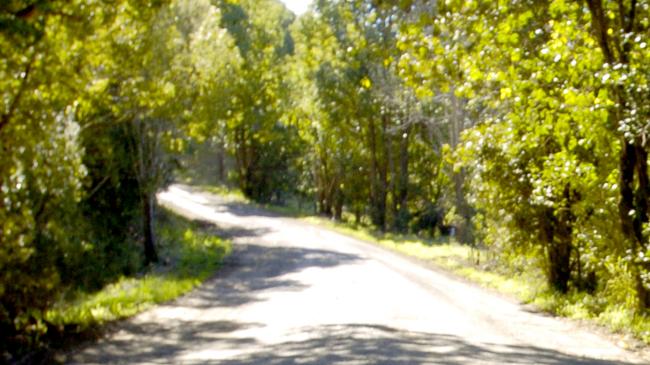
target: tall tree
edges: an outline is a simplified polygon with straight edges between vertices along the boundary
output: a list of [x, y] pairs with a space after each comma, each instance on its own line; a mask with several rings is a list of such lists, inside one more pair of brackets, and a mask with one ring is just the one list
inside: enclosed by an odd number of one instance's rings
[[596, 41], [602, 53], [602, 77], [609, 90], [613, 104], [608, 115], [610, 125], [619, 135], [621, 146], [619, 161], [619, 176], [620, 196], [618, 206], [622, 230], [633, 257], [640, 257], [631, 264], [636, 277], [638, 300], [641, 308], [650, 308], [650, 281], [648, 277], [650, 265], [644, 258], [650, 251], [649, 238], [645, 228], [649, 221], [650, 180], [648, 176], [648, 150], [646, 143], [648, 109], [642, 101], [648, 94], [648, 81], [647, 76], [648, 66], [647, 36], [648, 26], [648, 3], [644, 1], [617, 1], [587, 0], [586, 4], [591, 15], [590, 24], [591, 35]]
[[286, 89], [283, 78], [285, 60], [293, 51], [293, 41], [288, 31], [289, 26], [293, 20], [293, 15], [279, 2], [272, 0], [266, 0], [261, 3], [257, 1], [244, 1], [235, 3], [227, 1], [218, 2], [222, 13], [222, 26], [228, 30], [235, 42], [241, 57], [241, 62], [234, 80], [226, 125], [229, 143], [236, 161], [238, 183], [244, 194], [255, 200], [265, 202], [282, 200], [282, 193], [292, 189], [294, 177], [290, 167], [297, 156], [296, 146], [299, 142], [296, 129], [282, 120]]

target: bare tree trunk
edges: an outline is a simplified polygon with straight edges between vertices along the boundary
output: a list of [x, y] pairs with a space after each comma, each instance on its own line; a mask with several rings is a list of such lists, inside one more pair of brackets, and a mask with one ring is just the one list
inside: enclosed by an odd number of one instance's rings
[[[471, 214], [470, 207], [465, 198], [464, 186], [465, 180], [465, 174], [462, 170], [458, 172], [454, 172], [452, 177], [454, 185], [455, 203], [457, 214], [461, 217], [462, 221], [458, 222], [457, 231], [457, 238], [459, 242], [466, 243], [472, 242], [473, 238], [471, 232]], [[452, 113], [450, 129], [451, 145], [455, 150], [460, 141], [460, 134], [463, 128], [463, 112], [461, 103], [455, 95], [453, 88], [450, 93]]]
[[343, 205], [343, 192], [337, 187], [334, 199], [334, 219], [338, 221], [342, 221]]
[[407, 232], [409, 218], [408, 203], [409, 165], [409, 155], [408, 150], [410, 137], [411, 127], [412, 126], [408, 125], [400, 141], [399, 160], [399, 172], [397, 193], [395, 199], [397, 203], [397, 210], [396, 229], [400, 232]]
[[398, 173], [396, 160], [396, 154], [393, 150], [394, 139], [392, 134], [387, 133], [386, 122], [384, 122], [384, 138], [386, 162], [385, 161], [386, 171], [387, 196], [390, 196], [390, 204], [387, 204], [387, 227], [391, 227], [388, 229], [396, 229], [398, 217], [399, 205], [397, 197], [397, 191], [399, 183], [398, 178]]
[[144, 232], [144, 244], [145, 264], [158, 263], [158, 257], [156, 248], [155, 223], [154, 204], [153, 194], [146, 193], [142, 200]]
[[[637, 140], [635, 144], [636, 155], [637, 157], [636, 170], [638, 178], [638, 185], [635, 197], [635, 208], [637, 212], [635, 222], [635, 226], [640, 226], [641, 233], [638, 250], [642, 252], [647, 250], [647, 237], [643, 237], [643, 227], [649, 222], [648, 211], [648, 199], [650, 192], [650, 183], [648, 175], [648, 154], [642, 142]], [[650, 308], [650, 291], [644, 282], [642, 275], [636, 275], [637, 283], [637, 290], [640, 307], [644, 309]], [[646, 272], [650, 271], [650, 265], [646, 262], [642, 262], [639, 269]]]
[[336, 182], [330, 170], [327, 158], [324, 153], [321, 153], [319, 158], [321, 162], [320, 163], [317, 186], [319, 201], [319, 213], [328, 217], [332, 217], [333, 196], [334, 194]]
[[378, 159], [377, 144], [377, 133], [374, 120], [371, 118], [369, 122], [369, 142], [371, 159], [370, 176], [370, 197], [371, 215], [372, 223], [377, 226], [381, 231], [385, 230], [385, 206], [382, 207], [381, 201], [382, 191], [382, 187], [380, 182], [382, 173], [381, 175]]
[[[633, 252], [644, 251], [644, 244], [643, 225], [648, 223], [648, 208], [647, 203], [649, 186], [647, 168], [647, 152], [642, 148], [624, 139], [619, 166], [620, 172], [620, 189], [619, 211], [623, 232], [629, 241], [630, 248]], [[647, 270], [647, 267], [634, 264], [632, 268], [636, 281], [637, 298], [641, 309], [650, 308], [650, 291], [645, 285], [641, 273], [642, 268]], [[636, 179], [639, 185], [634, 189]], [[635, 212], [631, 216], [630, 212]], [[637, 176], [635, 180], [635, 171]]]
[[356, 205], [355, 204], [354, 209], [355, 225], [359, 225], [361, 222], [361, 207], [358, 206], [360, 205]]
[[149, 264], [158, 262], [158, 256], [156, 250], [156, 242], [154, 222], [154, 202], [156, 190], [162, 180], [163, 172], [163, 155], [164, 151], [161, 147], [161, 134], [165, 127], [163, 121], [159, 120], [147, 120], [137, 119], [129, 124], [133, 137], [131, 148], [137, 157], [133, 166], [139, 187], [139, 193], [141, 197], [143, 243], [144, 247], [145, 264]]
[[240, 125], [234, 129], [235, 154], [236, 166], [238, 173], [237, 179], [238, 177], [239, 186], [242, 191], [246, 189], [246, 168], [247, 162], [245, 149], [246, 149], [244, 137], [243, 133], [243, 129]]
[[226, 155], [224, 137], [222, 134], [219, 138], [217, 149], [217, 177], [220, 183], [225, 183], [225, 153]]
[[382, 118], [382, 140], [384, 145], [383, 156], [379, 169], [378, 180], [379, 178], [378, 184], [377, 209], [378, 227], [382, 232], [386, 230], [387, 196], [389, 190], [388, 181], [388, 165], [392, 152], [390, 140], [387, 129], [388, 125], [388, 116], [384, 115]]
[[574, 202], [574, 197], [572, 193], [570, 183], [564, 186], [564, 192], [565, 206], [557, 211], [549, 210], [545, 221], [546, 229], [552, 231], [546, 238], [548, 261], [548, 281], [551, 286], [562, 293], [568, 293], [572, 270], [571, 259], [574, 250], [573, 243], [573, 227], [575, 219], [572, 209]]

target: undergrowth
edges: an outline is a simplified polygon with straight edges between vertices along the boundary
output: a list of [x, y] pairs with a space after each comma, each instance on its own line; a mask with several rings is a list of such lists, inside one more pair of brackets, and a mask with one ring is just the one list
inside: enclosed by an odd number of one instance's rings
[[[562, 294], [552, 290], [547, 285], [544, 274], [537, 264], [520, 258], [519, 262], [506, 262], [495, 253], [485, 248], [478, 248], [458, 243], [448, 237], [438, 237], [434, 239], [426, 239], [413, 235], [405, 235], [378, 232], [367, 224], [353, 224], [351, 217], [344, 216], [344, 220], [340, 222], [314, 215], [307, 205], [299, 205], [294, 203], [283, 206], [269, 205], [260, 206], [275, 213], [301, 219], [365, 241], [380, 245], [394, 251], [429, 262], [480, 285], [514, 297], [524, 303], [529, 304], [544, 312], [573, 319], [584, 320], [606, 327], [611, 331], [633, 337], [650, 345], [650, 316], [638, 314], [629, 299], [633, 294], [622, 293], [620, 298], [606, 298], [598, 292], [590, 293], [573, 290], [567, 294]], [[231, 189], [227, 191], [228, 196], [238, 197], [240, 202], [253, 204]], [[223, 188], [208, 189], [215, 193], [223, 193]], [[623, 288], [631, 288], [629, 284], [613, 283]], [[620, 342], [631, 347], [632, 343]]]
[[229, 243], [215, 236], [209, 229], [208, 225], [190, 221], [167, 210], [163, 210], [159, 222], [159, 246], [160, 264], [149, 268], [147, 272], [140, 273], [134, 277], [124, 277], [94, 293], [75, 291], [64, 293], [58, 302], [46, 312], [45, 319], [50, 325], [60, 330], [69, 329], [79, 331], [114, 320], [134, 315], [156, 304], [168, 301], [188, 292], [212, 275], [222, 262], [231, 249]]
[[239, 189], [233, 188], [223, 185], [200, 185], [199, 188], [204, 191], [224, 197], [228, 198], [230, 200], [242, 203], [250, 203], [250, 202]]
[[[640, 315], [634, 310], [634, 304], [622, 298], [616, 300], [604, 297], [597, 292], [592, 294], [573, 290], [565, 295], [549, 289], [542, 271], [530, 263], [524, 267], [505, 264], [494, 254], [487, 249], [458, 244], [448, 238], [442, 237], [432, 240], [423, 239], [412, 235], [408, 236], [389, 233], [382, 233], [365, 226], [352, 224], [348, 222], [337, 222], [321, 217], [310, 216], [302, 219], [307, 221], [387, 248], [394, 251], [432, 263], [480, 285], [515, 297], [523, 303], [530, 304], [544, 312], [573, 319], [589, 321], [607, 328], [613, 332], [631, 336], [646, 344], [650, 344], [650, 316]], [[633, 344], [622, 341], [623, 346], [633, 346]]]

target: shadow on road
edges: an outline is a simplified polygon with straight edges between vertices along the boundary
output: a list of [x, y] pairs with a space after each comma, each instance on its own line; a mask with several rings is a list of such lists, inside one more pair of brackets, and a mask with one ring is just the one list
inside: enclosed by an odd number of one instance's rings
[[255, 333], [264, 330], [264, 324], [211, 318], [203, 310], [213, 308], [225, 308], [236, 311], [240, 306], [265, 300], [271, 288], [286, 291], [300, 291], [305, 289], [305, 284], [289, 277], [288, 274], [311, 268], [328, 268], [354, 263], [364, 259], [359, 256], [326, 250], [266, 244], [259, 241], [270, 229], [231, 228], [214, 227], [210, 222], [199, 222], [213, 227], [218, 234], [238, 241], [232, 254], [214, 279], [210, 280], [189, 295], [169, 304], [167, 308], [184, 313], [200, 312], [198, 316], [164, 320], [157, 318], [144, 321], [124, 321], [111, 336], [75, 355], [72, 364], [186, 364], [261, 365], [374, 364], [378, 365], [425, 364], [496, 364], [583, 365], [628, 364], [571, 356], [555, 351], [533, 346], [512, 346], [469, 342], [460, 337], [433, 333], [407, 331], [387, 326], [364, 324], [321, 325], [297, 328], [287, 341], [270, 345], [263, 343]]
[[267, 349], [263, 352], [254, 354], [235, 360], [223, 362], [211, 362], [207, 359], [201, 363], [232, 365], [245, 364], [249, 365], [330, 364], [367, 364], [386, 365], [409, 364], [470, 364], [485, 363], [496, 364], [585, 365], [626, 364], [619, 362], [613, 362], [584, 358], [574, 357], [555, 351], [529, 346], [478, 345], [469, 343], [456, 336], [417, 332], [408, 332], [384, 326], [356, 324], [325, 326], [304, 329], [303, 332], [309, 334], [312, 338], [302, 341], [282, 343]]
[[[384, 326], [356, 324], [345, 325], [325, 326], [304, 329], [303, 332], [310, 334], [311, 338], [303, 341], [284, 343], [269, 348], [265, 351], [234, 360], [218, 363], [226, 365], [246, 364], [250, 365], [329, 364], [371, 364], [382, 365], [411, 364], [473, 364], [480, 363], [558, 365], [586, 365], [625, 364], [618, 362], [612, 362], [569, 356], [555, 351], [529, 346], [477, 345], [469, 343], [458, 337], [453, 336], [418, 332], [407, 332]], [[203, 363], [212, 363], [207, 359]]]
[[247, 204], [243, 204], [235, 202], [230, 202], [228, 203], [222, 203], [221, 206], [223, 210], [235, 215], [242, 217], [285, 217], [285, 215], [267, 210], [260, 208]]
[[206, 194], [205, 191], [197, 187], [189, 185], [177, 184], [175, 185], [182, 190], [199, 196], [204, 205], [213, 207], [220, 212], [227, 212], [242, 217], [285, 217], [285, 215], [264, 209], [256, 205], [256, 203], [247, 203], [231, 199], [214, 194]]
[[[348, 264], [360, 260], [358, 256], [323, 250], [283, 246], [276, 246], [248, 243], [270, 231], [266, 229], [227, 228], [214, 226], [211, 222], [196, 220], [196, 224], [208, 226], [221, 236], [244, 241], [234, 245], [232, 254], [228, 257], [215, 277], [202, 285], [187, 296], [171, 302], [168, 306], [180, 311], [188, 312], [218, 307], [223, 308], [232, 308], [259, 301], [265, 300], [265, 290], [280, 288], [285, 291], [301, 291], [306, 285], [294, 280], [288, 279], [284, 275], [310, 268], [325, 268]], [[205, 318], [198, 318], [194, 321], [181, 321], [174, 319], [163, 322], [159, 321], [146, 323], [127, 321], [116, 325], [107, 338], [75, 355], [72, 363], [82, 364], [95, 363], [125, 364], [130, 363], [180, 363], [173, 358], [187, 351], [198, 347], [207, 342], [214, 342], [226, 348], [237, 349], [255, 343], [253, 338], [231, 338], [226, 334], [263, 325], [225, 321], [211, 321]], [[129, 335], [124, 337], [119, 336], [120, 331]]]
[[273, 231], [273, 229], [267, 227], [257, 228], [248, 228], [233, 226], [219, 226], [212, 222], [202, 219], [193, 219], [192, 222], [200, 227], [202, 230], [226, 239], [255, 239]]
[[239, 244], [234, 247], [233, 254], [224, 262], [224, 266], [219, 272], [216, 280], [209, 281], [195, 291], [192, 295], [192, 307], [205, 308], [221, 306], [230, 308], [265, 299], [261, 293], [266, 290], [280, 288], [286, 291], [298, 291], [305, 288], [304, 284], [284, 277], [284, 275], [310, 268], [326, 268], [351, 263], [360, 259], [359, 257], [330, 251], [289, 247], [276, 247], [251, 244]]
[[[166, 363], [239, 365], [352, 364], [398, 365], [405, 364], [447, 364], [452, 365], [486, 363], [494, 364], [585, 365], [627, 364], [620, 362], [613, 362], [569, 356], [555, 351], [530, 346], [476, 345], [454, 336], [419, 332], [407, 332], [384, 326], [357, 324], [323, 326], [304, 328], [297, 335], [304, 335], [307, 339], [264, 347], [251, 337], [228, 337], [229, 333], [252, 328], [260, 324], [241, 324], [234, 322], [208, 322], [200, 324], [189, 323], [183, 326], [174, 326], [164, 337], [157, 326], [140, 326], [128, 329], [141, 336], [139, 341], [114, 341], [104, 346], [101, 354], [85, 356], [82, 361], [89, 363], [99, 362], [104, 363], [103, 359], [110, 358], [110, 363]], [[233, 360], [216, 360], [223, 349], [244, 351]], [[187, 352], [193, 349], [202, 348], [211, 349], [210, 344], [215, 344], [214, 350], [204, 350], [197, 353]], [[246, 348], [264, 348], [263, 352], [247, 353]]]
[[114, 336], [110, 339], [102, 341], [100, 346], [95, 345], [76, 355], [70, 364], [139, 364], [146, 363], [177, 364], [182, 363], [175, 359], [191, 348], [199, 348], [211, 343], [218, 343], [222, 346], [237, 348], [249, 346], [256, 342], [251, 338], [231, 338], [230, 332], [251, 328], [260, 325], [225, 321], [186, 321], [182, 323], [173, 320], [167, 323], [135, 323], [126, 322], [120, 325], [120, 332], [126, 332], [135, 338]]

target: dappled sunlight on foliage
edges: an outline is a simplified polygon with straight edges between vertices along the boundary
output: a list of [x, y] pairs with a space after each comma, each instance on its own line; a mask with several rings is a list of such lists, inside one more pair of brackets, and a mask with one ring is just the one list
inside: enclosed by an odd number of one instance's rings
[[[642, 0], [535, 1], [435, 0], [378, 1], [374, 0], [314, 1], [308, 12], [296, 16], [277, 0], [14, 0], [0, 3], [0, 359], [15, 360], [42, 346], [49, 325], [102, 322], [123, 317], [187, 291], [207, 277], [225, 252], [221, 241], [187, 226], [181, 234], [174, 219], [158, 219], [156, 194], [178, 179], [216, 187], [234, 200], [283, 206], [275, 210], [294, 215], [316, 215], [354, 226], [388, 247], [432, 261], [478, 281], [520, 294], [523, 299], [558, 314], [591, 319], [650, 341], [650, 176], [648, 172], [650, 97], [650, 1]], [[542, 289], [520, 288], [516, 281], [529, 278]], [[60, 297], [62, 293], [78, 293], [78, 301]], [[184, 242], [182, 251], [170, 241]]]
[[134, 315], [156, 304], [171, 300], [189, 291], [213, 274], [223, 261], [224, 257], [230, 253], [230, 244], [215, 236], [213, 232], [199, 224], [191, 222], [168, 211], [164, 211], [165, 225], [160, 234], [160, 255], [167, 264], [156, 267], [150, 272], [138, 277], [123, 277], [96, 292], [77, 292], [69, 293], [57, 303], [46, 313], [45, 318], [50, 326], [72, 326], [82, 330], [90, 326]]

